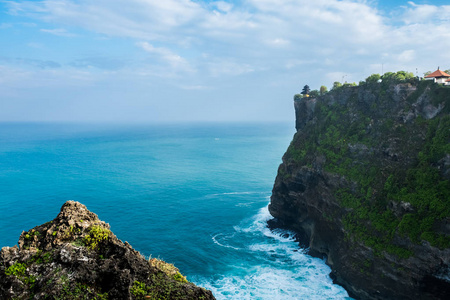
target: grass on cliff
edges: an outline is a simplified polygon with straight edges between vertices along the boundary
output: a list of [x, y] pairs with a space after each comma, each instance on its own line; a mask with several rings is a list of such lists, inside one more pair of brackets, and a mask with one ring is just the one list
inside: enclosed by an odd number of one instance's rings
[[[159, 300], [174, 299], [194, 299], [194, 294], [193, 290], [189, 289], [181, 289], [182, 282], [168, 280], [168, 279], [164, 273], [157, 273], [149, 276], [149, 284], [135, 280], [130, 290], [130, 292], [134, 298], [139, 300], [144, 299], [155, 299]], [[200, 300], [205, 298], [203, 295], [198, 298]]]
[[[437, 167], [440, 159], [450, 152], [449, 138], [450, 116], [446, 115], [429, 120], [419, 117], [408, 123], [398, 121], [398, 116], [392, 114], [392, 99], [387, 91], [389, 84], [368, 84], [364, 87], [379, 97], [370, 104], [361, 102], [357, 93], [347, 93], [348, 105], [332, 104], [324, 98], [318, 98], [315, 113], [318, 121], [297, 133], [286, 154], [286, 158], [297, 164], [311, 167], [317, 163], [317, 156], [324, 157], [323, 167], [327, 172], [339, 174], [358, 185], [356, 190], [343, 189], [336, 191], [335, 196], [348, 211], [342, 220], [350, 238], [354, 238], [363, 242], [378, 252], [385, 251], [404, 258], [413, 254], [411, 250], [393, 244], [395, 235], [406, 236], [416, 243], [425, 240], [435, 247], [444, 248], [450, 247], [450, 237], [444, 234], [436, 227], [440, 221], [450, 217], [450, 182], [442, 178]], [[450, 89], [428, 82], [419, 82], [417, 86], [417, 90], [408, 97], [406, 109], [414, 110], [413, 104], [424, 92], [428, 92], [433, 105], [444, 107], [442, 114], [446, 114], [449, 106]], [[399, 215], [389, 206], [394, 203], [411, 209]], [[333, 96], [339, 97], [339, 92], [346, 92], [342, 89]], [[378, 149], [384, 149], [385, 153], [378, 153]], [[390, 149], [391, 144], [395, 145], [395, 149]], [[279, 174], [285, 177], [289, 174]]]
[[107, 229], [101, 227], [97, 225], [92, 225], [89, 230], [89, 234], [86, 235], [83, 240], [85, 246], [92, 250], [94, 250], [98, 248], [100, 243], [104, 241], [107, 241], [111, 232]]

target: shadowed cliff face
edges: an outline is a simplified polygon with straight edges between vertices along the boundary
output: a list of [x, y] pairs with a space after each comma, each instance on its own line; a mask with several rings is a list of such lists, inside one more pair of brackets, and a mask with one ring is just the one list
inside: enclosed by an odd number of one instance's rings
[[332, 269], [332, 276], [335, 282], [345, 287], [353, 297], [360, 299], [450, 299], [450, 158], [450, 89], [427, 82], [394, 83], [376, 83], [338, 89], [318, 98], [295, 101], [297, 133], [283, 158], [274, 186], [269, 209], [275, 219], [269, 222], [269, 226], [296, 230], [301, 245], [310, 249], [310, 255], [325, 256]]
[[123, 243], [110, 231], [109, 226], [79, 202], [68, 201], [62, 206], [61, 211], [55, 219], [21, 234], [19, 241], [20, 250], [17, 246], [1, 248], [0, 257], [0, 299], [206, 299], [214, 299], [211, 292], [187, 282], [186, 278], [172, 265], [156, 259], [147, 260], [127, 243]]

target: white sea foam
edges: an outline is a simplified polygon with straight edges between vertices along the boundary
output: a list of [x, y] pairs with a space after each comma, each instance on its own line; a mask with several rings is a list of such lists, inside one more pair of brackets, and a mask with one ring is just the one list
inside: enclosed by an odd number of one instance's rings
[[[213, 241], [218, 245], [240, 251], [242, 257], [251, 256], [253, 261], [257, 261], [257, 264], [246, 264], [245, 258], [241, 261], [235, 261], [231, 267], [232, 271], [227, 274], [219, 275], [209, 278], [198, 279], [196, 283], [212, 291], [216, 298], [220, 300], [231, 299], [268, 299], [272, 300], [315, 299], [351, 299], [343, 288], [333, 284], [329, 276], [330, 268], [321, 260], [307, 255], [294, 240], [294, 233], [282, 230], [272, 231], [267, 227], [267, 222], [271, 217], [266, 206], [251, 219], [243, 221], [239, 226], [234, 226], [234, 234], [218, 234], [213, 237]], [[238, 243], [242, 243], [241, 247], [235, 247], [234, 240]], [[233, 241], [233, 246], [229, 245]]]
[[238, 203], [234, 205], [237, 207], [250, 207], [256, 202], [244, 202], [242, 203]]
[[211, 290], [217, 299], [240, 299], [244, 300], [249, 299], [291, 300], [296, 299], [349, 299], [346, 291], [339, 287], [332, 284], [331, 280], [322, 274], [310, 270], [305, 268], [298, 268], [291, 270], [267, 266], [263, 266], [249, 271], [248, 274], [244, 276], [237, 275], [233, 276], [225, 276], [213, 282], [206, 283], [202, 283], [204, 287]]
[[222, 247], [229, 248], [236, 250], [241, 250], [241, 248], [235, 247], [228, 244], [228, 240], [232, 239], [234, 235], [228, 236], [224, 234], [217, 234], [212, 237], [213, 242], [217, 245], [218, 245]]
[[224, 193], [210, 194], [205, 197], [214, 197], [226, 195], [245, 195], [262, 194], [267, 194], [264, 192], [257, 192], [251, 191], [248, 191], [244, 192], [226, 192]]

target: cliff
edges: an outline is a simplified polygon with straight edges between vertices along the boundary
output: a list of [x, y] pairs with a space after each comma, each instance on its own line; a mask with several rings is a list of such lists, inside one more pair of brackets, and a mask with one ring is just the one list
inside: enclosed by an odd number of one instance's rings
[[206, 299], [215, 299], [211, 292], [190, 283], [180, 274], [179, 270], [172, 265], [156, 259], [147, 260], [127, 243], [119, 240], [110, 230], [109, 225], [102, 221], [79, 202], [67, 201], [55, 219], [21, 234], [18, 247], [3, 247], [0, 253], [0, 299]]
[[346, 288], [350, 295], [358, 299], [450, 299], [450, 89], [427, 81], [397, 81], [363, 83], [355, 87], [342, 87], [316, 98], [304, 98], [295, 102], [297, 131], [278, 170], [269, 207], [270, 212], [275, 219], [269, 222], [269, 226], [296, 230], [301, 245], [309, 249], [311, 255], [325, 257], [327, 263], [332, 269], [331, 275], [335, 282]]

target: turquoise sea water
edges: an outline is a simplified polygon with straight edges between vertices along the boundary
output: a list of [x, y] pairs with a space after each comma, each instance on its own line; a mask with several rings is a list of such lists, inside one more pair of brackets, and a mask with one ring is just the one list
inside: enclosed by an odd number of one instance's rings
[[285, 232], [272, 232], [266, 228], [266, 222], [270, 217], [267, 208], [278, 165], [294, 133], [293, 124], [191, 124], [119, 126], [115, 125], [2, 123], [0, 129], [0, 246], [14, 246], [21, 232], [53, 219], [66, 199], [80, 201], [111, 226], [112, 231], [123, 241], [127, 241], [136, 249], [146, 256], [156, 257], [175, 264], [190, 281], [212, 290], [217, 299], [350, 299], [343, 288], [333, 284], [328, 275], [330, 271], [323, 261], [306, 255]]

